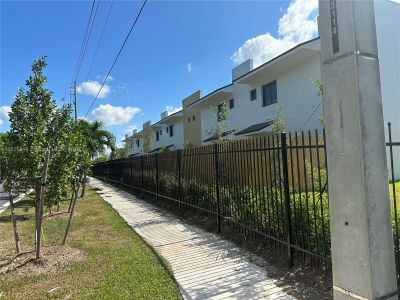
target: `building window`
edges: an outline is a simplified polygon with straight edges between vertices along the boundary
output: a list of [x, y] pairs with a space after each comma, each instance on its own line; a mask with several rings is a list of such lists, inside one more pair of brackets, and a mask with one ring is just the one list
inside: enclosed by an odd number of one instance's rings
[[188, 123], [190, 123], [190, 116], [188, 119]]
[[230, 99], [229, 102], [229, 109], [233, 109], [234, 107], [234, 99]]
[[173, 135], [173, 125], [170, 125], [169, 128], [169, 134], [171, 138]]
[[137, 139], [136, 142], [137, 147], [139, 147], [140, 143], [139, 145], [139, 139]]
[[267, 84], [262, 87], [262, 94], [263, 92], [262, 99], [262, 104], [263, 106], [267, 106], [272, 104], [277, 103], [277, 88], [276, 81], [274, 81]]
[[257, 91], [258, 90], [255, 89], [251, 90], [250, 95], [250, 101], [256, 100], [257, 96]]
[[157, 131], [156, 134], [156, 141], [159, 141], [159, 131]]
[[192, 118], [192, 121], [195, 121], [195, 116], [193, 114]]
[[162, 130], [161, 131], [160, 129], [159, 134], [162, 135]]
[[166, 132], [168, 133], [168, 125], [166, 128]]

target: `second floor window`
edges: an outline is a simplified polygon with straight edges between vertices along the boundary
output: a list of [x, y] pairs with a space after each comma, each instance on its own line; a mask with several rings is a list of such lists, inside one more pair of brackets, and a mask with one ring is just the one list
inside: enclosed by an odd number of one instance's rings
[[159, 141], [159, 131], [157, 131], [156, 134], [156, 141]]
[[258, 90], [255, 89], [251, 90], [250, 95], [250, 101], [256, 100], [257, 96], [257, 91]]
[[173, 125], [170, 125], [169, 128], [169, 134], [171, 138], [173, 135]]
[[137, 147], [139, 147], [140, 143], [139, 145], [139, 140], [137, 138], [136, 143]]
[[234, 99], [230, 99], [229, 102], [229, 109], [233, 109], [234, 107]]
[[277, 86], [276, 81], [274, 81], [267, 84], [262, 87], [262, 104], [263, 106], [267, 106], [272, 104], [277, 103]]

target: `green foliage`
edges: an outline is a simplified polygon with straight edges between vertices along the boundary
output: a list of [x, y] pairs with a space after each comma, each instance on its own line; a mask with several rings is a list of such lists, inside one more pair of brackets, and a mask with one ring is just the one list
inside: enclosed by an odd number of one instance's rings
[[275, 111], [275, 115], [273, 119], [272, 130], [273, 134], [279, 134], [285, 132], [286, 132], [287, 127], [286, 122], [286, 118], [283, 112], [283, 110], [281, 106], [277, 105]]
[[191, 140], [188, 139], [187, 141], [186, 139], [183, 145], [183, 148], [186, 149], [194, 148], [194, 145]]
[[91, 122], [81, 118], [78, 122], [78, 129], [82, 134], [84, 138], [83, 140], [86, 148], [91, 158], [94, 159], [95, 156], [100, 155], [105, 156], [106, 147], [111, 150], [111, 157], [115, 154], [116, 148], [114, 135], [110, 132], [104, 129], [104, 127], [102, 123], [98, 121]]
[[121, 148], [118, 148], [110, 154], [110, 159], [116, 159], [127, 158], [128, 156], [128, 149], [125, 147]]
[[152, 128], [149, 126], [145, 128], [143, 128], [143, 152], [145, 153], [149, 153], [151, 150], [151, 142]]
[[313, 79], [312, 81], [316, 89], [318, 97], [319, 96], [323, 96], [323, 87], [322, 80], [320, 79]]
[[71, 105], [64, 105], [57, 107], [55, 101], [52, 97], [52, 92], [44, 87], [47, 80], [42, 72], [46, 65], [46, 57], [42, 57], [32, 64], [32, 74], [26, 82], [26, 89], [20, 88], [11, 107], [10, 117], [10, 131], [3, 135], [1, 139], [1, 172], [0, 179], [3, 183], [6, 190], [15, 189], [19, 191], [26, 191], [32, 188], [35, 192], [35, 206], [38, 201], [45, 150], [50, 149], [50, 157], [46, 190], [45, 205], [50, 206], [66, 197], [70, 180], [75, 176], [79, 169], [88, 168], [89, 157], [82, 147], [82, 133], [78, 130], [71, 116]]
[[233, 132], [231, 130], [230, 134], [223, 136], [224, 132], [229, 132], [229, 128], [227, 120], [228, 117], [230, 112], [225, 102], [222, 103], [216, 107], [210, 107], [210, 111], [213, 117], [213, 121], [209, 126], [207, 130], [207, 134], [211, 136], [216, 136], [215, 143], [220, 144], [230, 139]]

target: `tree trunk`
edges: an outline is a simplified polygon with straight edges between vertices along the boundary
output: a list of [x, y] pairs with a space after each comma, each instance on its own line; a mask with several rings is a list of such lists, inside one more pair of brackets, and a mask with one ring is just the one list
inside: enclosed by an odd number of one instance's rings
[[71, 208], [75, 193], [76, 189], [76, 182], [74, 182], [73, 191], [72, 189], [71, 199], [69, 204], [68, 213], [72, 212], [71, 211]]
[[17, 254], [20, 253], [20, 243], [19, 236], [17, 228], [16, 218], [15, 214], [13, 198], [12, 197], [11, 192], [9, 193], [10, 203], [10, 211], [12, 220], [14, 236], [15, 240], [16, 248], [16, 252]]
[[83, 198], [85, 194], [86, 186], [86, 173], [85, 171], [83, 180], [82, 185], [81, 199], [82, 198]]
[[60, 208], [60, 201], [57, 201], [57, 212], [59, 212]]
[[73, 215], [79, 192], [80, 184], [81, 183], [83, 178], [83, 174], [81, 174], [81, 175], [78, 182], [77, 182], [73, 200], [72, 203], [71, 210], [67, 226], [64, 237], [63, 241], [63, 245], [65, 245], [68, 235], [70, 228]]
[[44, 163], [43, 168], [42, 178], [41, 180], [40, 195], [39, 202], [37, 212], [37, 226], [36, 230], [37, 234], [36, 253], [36, 259], [39, 259], [40, 257], [41, 243], [42, 223], [43, 210], [45, 193], [46, 192], [47, 174], [50, 155], [50, 151], [51, 150], [47, 149]]

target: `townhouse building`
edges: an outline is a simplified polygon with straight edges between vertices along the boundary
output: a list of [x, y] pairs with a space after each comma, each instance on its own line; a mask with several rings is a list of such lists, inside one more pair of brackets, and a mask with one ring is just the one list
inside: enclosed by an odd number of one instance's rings
[[187, 106], [194, 111], [199, 111], [201, 118], [201, 136], [202, 144], [212, 143], [217, 138], [212, 129], [219, 120], [214, 108], [220, 108], [223, 104], [228, 111], [226, 118], [225, 130], [221, 135], [231, 139], [244, 138], [272, 134], [273, 121], [278, 115], [283, 118], [286, 125], [286, 131], [292, 132], [296, 131], [322, 129], [321, 118], [323, 114], [322, 98], [314, 82], [320, 79], [320, 59], [319, 55], [320, 43], [318, 38], [300, 44], [266, 63], [254, 69], [252, 60], [246, 61], [232, 70], [232, 82], [225, 86], [214, 91]]
[[[225, 130], [221, 135], [227, 139], [239, 139], [263, 135], [270, 135], [273, 130], [273, 122], [278, 116], [284, 119], [287, 132], [295, 132], [322, 129], [323, 105], [322, 97], [315, 82], [321, 78], [320, 63], [320, 38], [316, 38], [298, 45], [254, 69], [251, 59], [232, 69], [232, 80], [226, 85], [215, 90], [202, 97], [200, 89], [182, 100], [182, 110], [169, 116], [167, 112], [161, 113], [161, 119], [151, 126], [150, 121], [145, 123], [142, 130], [133, 132], [132, 136], [126, 138], [132, 145], [129, 155], [135, 155], [167, 149], [172, 150], [182, 148], [184, 144], [198, 146], [215, 142], [216, 137], [212, 129], [218, 121], [218, 111], [222, 104], [228, 111], [225, 122]], [[384, 114], [385, 123], [392, 122], [392, 135], [394, 140], [400, 141], [400, 120], [397, 116], [400, 109], [400, 56], [400, 38], [392, 38], [398, 36], [394, 24], [399, 24], [400, 16], [400, 5], [387, 0], [376, 1], [376, 25], [378, 44]], [[147, 136], [149, 139], [149, 149], [145, 149]]]

